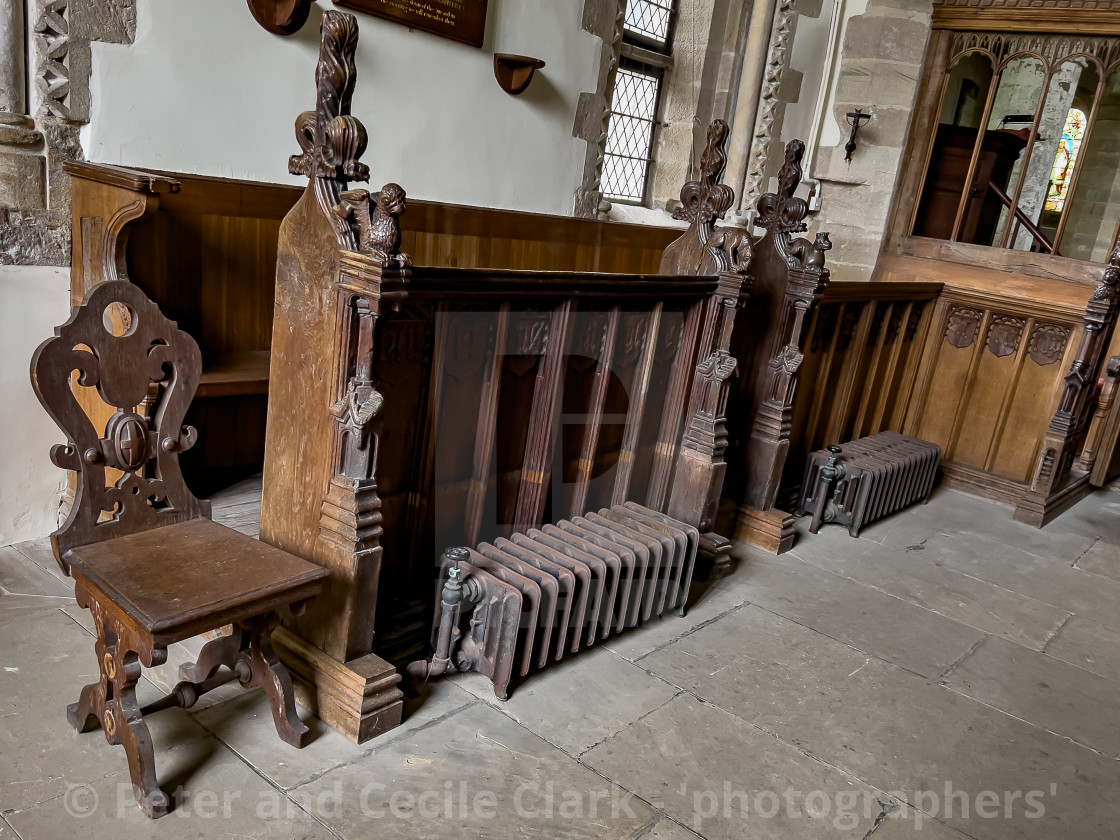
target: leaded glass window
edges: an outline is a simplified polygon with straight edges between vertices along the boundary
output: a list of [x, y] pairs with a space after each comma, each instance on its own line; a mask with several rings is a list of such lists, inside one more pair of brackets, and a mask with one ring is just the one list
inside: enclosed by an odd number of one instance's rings
[[607, 198], [638, 203], [643, 200], [650, 167], [654, 127], [660, 90], [661, 70], [625, 61], [617, 71], [613, 95], [602, 181], [602, 191]]
[[1052, 171], [1045, 209], [1049, 211], [1061, 212], [1064, 207], [1072, 174], [1075, 168], [1085, 130], [1085, 113], [1077, 108], [1069, 110]]
[[641, 203], [645, 200], [652, 167], [662, 85], [666, 68], [671, 65], [670, 51], [672, 36], [675, 0], [627, 0], [624, 21], [622, 58], [615, 78], [603, 169], [600, 187], [605, 197], [618, 201]]
[[672, 0], [628, 0], [624, 23], [625, 31], [653, 42], [665, 48], [668, 44], [672, 14]]

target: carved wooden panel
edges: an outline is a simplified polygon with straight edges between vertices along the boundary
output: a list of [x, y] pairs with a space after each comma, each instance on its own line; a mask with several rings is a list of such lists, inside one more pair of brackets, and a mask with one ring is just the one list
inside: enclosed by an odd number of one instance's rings
[[996, 314], [990, 319], [986, 345], [988, 350], [997, 357], [1003, 357], [1011, 355], [1018, 350], [1024, 327], [1026, 323], [1024, 319], [1006, 315]]
[[976, 338], [982, 317], [982, 313], [975, 309], [960, 307], [954, 307], [951, 311], [946, 325], [945, 336], [947, 342], [958, 349], [964, 349], [972, 345]]
[[1028, 347], [1029, 356], [1035, 363], [1041, 366], [1046, 366], [1056, 363], [1063, 355], [1070, 332], [1068, 328], [1052, 324], [1041, 323], [1036, 325], [1030, 336]]

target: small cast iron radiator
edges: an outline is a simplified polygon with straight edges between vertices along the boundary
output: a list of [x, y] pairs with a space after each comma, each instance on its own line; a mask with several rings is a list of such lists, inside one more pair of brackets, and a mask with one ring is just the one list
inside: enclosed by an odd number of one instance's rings
[[886, 431], [810, 454], [796, 515], [812, 514], [810, 533], [817, 533], [822, 522], [848, 525], [849, 535], [856, 537], [864, 526], [920, 500], [924, 502], [932, 490], [942, 449], [936, 444], [923, 441], [894, 432]]
[[558, 660], [628, 627], [639, 625], [673, 608], [683, 616], [694, 569], [700, 534], [694, 527], [631, 501], [611, 508], [479, 545], [477, 549], [453, 548], [444, 552], [441, 571], [442, 593], [435, 620], [435, 658], [412, 663], [407, 670], [415, 677], [437, 676], [452, 671], [479, 671], [491, 678], [497, 698], [507, 699], [510, 680]]

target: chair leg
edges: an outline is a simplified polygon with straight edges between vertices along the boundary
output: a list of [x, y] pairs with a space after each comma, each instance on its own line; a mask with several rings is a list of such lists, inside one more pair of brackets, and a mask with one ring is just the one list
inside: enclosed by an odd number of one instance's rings
[[[82, 590], [77, 591], [79, 605], [89, 608], [97, 631], [96, 651], [99, 664], [100, 682], [83, 687], [78, 703], [68, 706], [67, 719], [79, 733], [101, 727], [109, 744], [122, 746], [125, 751], [134, 793], [139, 804], [147, 816], [154, 819], [167, 814], [170, 809], [170, 798], [158, 786], [155, 770], [154, 746], [135, 694], [135, 688], [142, 671], [136, 644], [128, 641], [125, 629]], [[166, 651], [158, 648], [151, 657], [156, 664], [165, 658]]]
[[281, 739], [297, 748], [303, 748], [310, 740], [310, 731], [299, 719], [295, 706], [293, 686], [290, 674], [274, 651], [271, 642], [271, 635], [280, 618], [274, 612], [241, 622], [241, 627], [249, 633], [249, 649], [241, 654], [251, 667], [249, 681], [241, 683], [246, 687], [261, 687], [269, 699], [276, 729]]
[[[111, 743], [119, 743], [125, 748], [133, 790], [138, 803], [149, 818], [157, 819], [170, 811], [170, 797], [158, 786], [155, 770], [154, 745], [147, 726], [143, 719], [135, 693], [135, 686], [141, 674], [141, 667], [134, 653], [129, 652], [122, 667], [118, 667], [117, 696], [111, 708], [106, 712], [105, 729]], [[115, 740], [109, 733], [110, 724], [116, 729]]]
[[180, 679], [196, 683], [200, 683], [214, 676], [222, 665], [232, 667], [237, 655], [244, 647], [242, 635], [238, 627], [232, 635], [219, 637], [208, 642], [202, 649], [195, 663], [182, 665], [179, 670]]

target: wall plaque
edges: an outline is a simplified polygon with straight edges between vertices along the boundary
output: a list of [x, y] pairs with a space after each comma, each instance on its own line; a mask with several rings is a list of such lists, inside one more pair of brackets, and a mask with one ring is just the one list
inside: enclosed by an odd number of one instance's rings
[[483, 43], [488, 0], [334, 0], [336, 5], [369, 14], [478, 47]]

